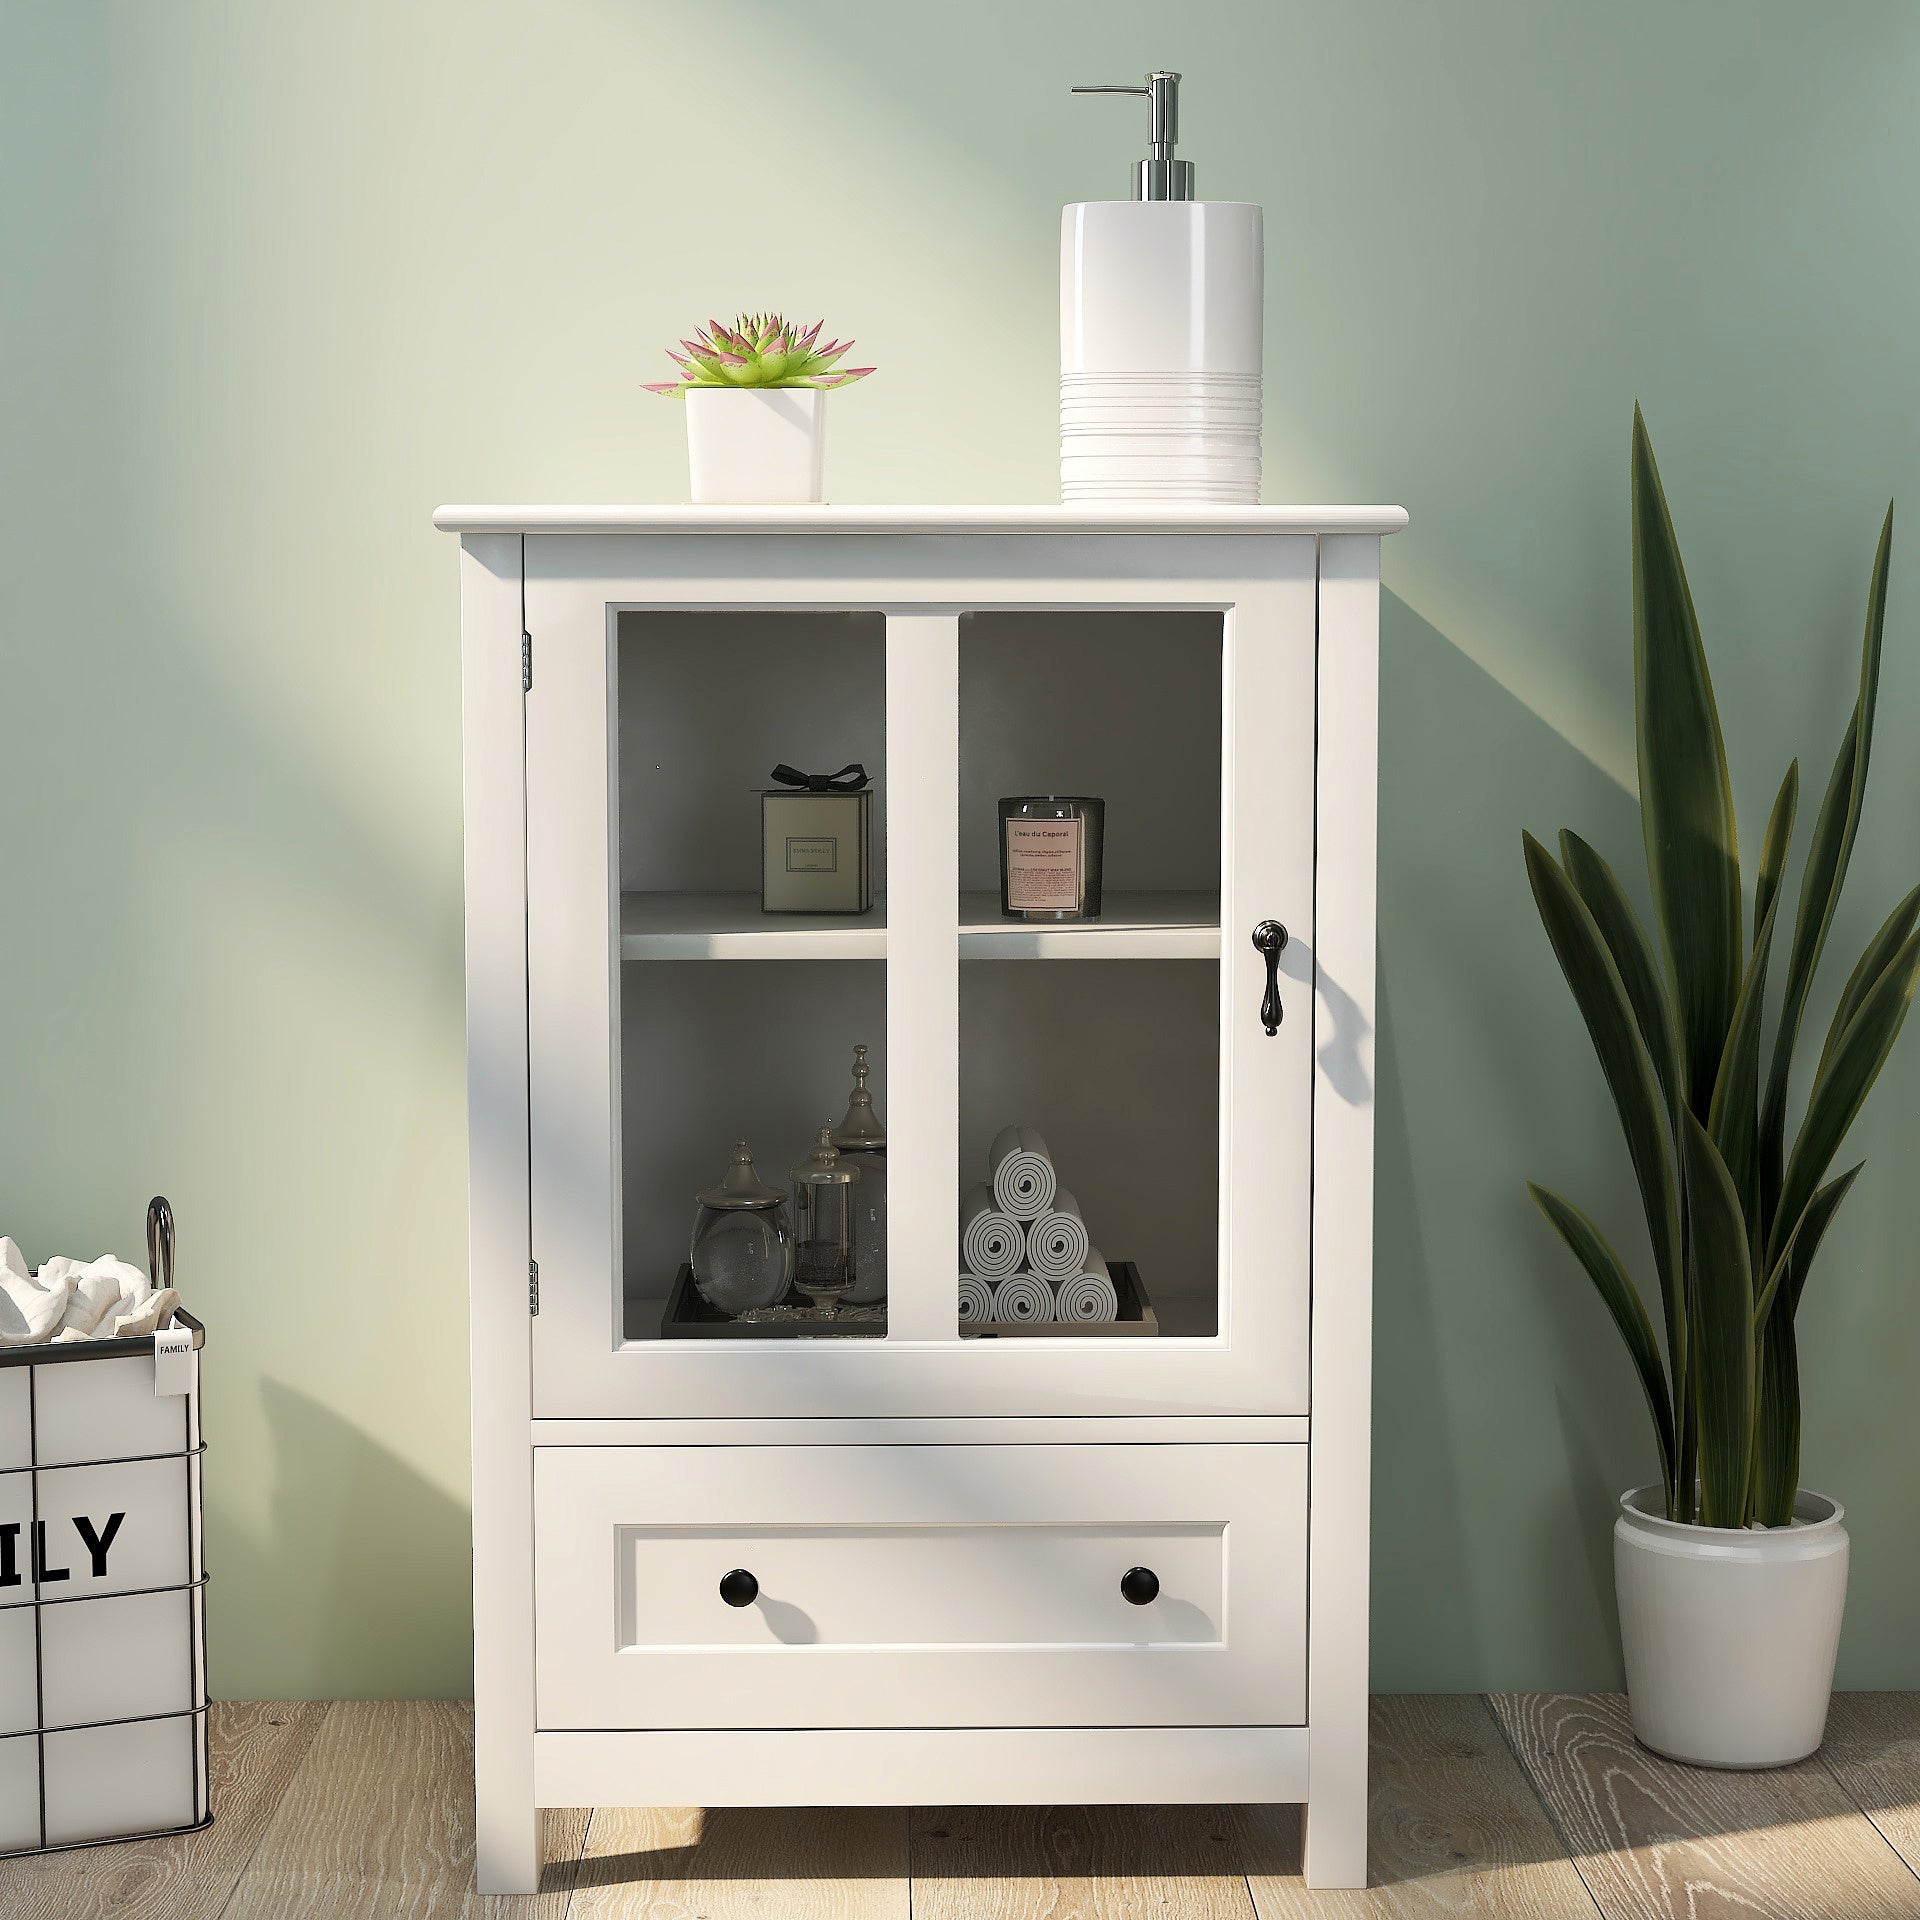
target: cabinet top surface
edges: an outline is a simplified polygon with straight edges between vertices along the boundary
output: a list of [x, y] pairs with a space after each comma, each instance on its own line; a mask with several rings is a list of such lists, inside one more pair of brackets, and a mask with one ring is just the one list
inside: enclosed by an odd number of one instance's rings
[[1103, 532], [1394, 533], [1407, 526], [1407, 511], [1391, 505], [1201, 506], [890, 505], [687, 506], [683, 505], [600, 505], [556, 506], [451, 504], [438, 507], [432, 518], [437, 529], [461, 533], [596, 532], [963, 532], [1052, 533]]

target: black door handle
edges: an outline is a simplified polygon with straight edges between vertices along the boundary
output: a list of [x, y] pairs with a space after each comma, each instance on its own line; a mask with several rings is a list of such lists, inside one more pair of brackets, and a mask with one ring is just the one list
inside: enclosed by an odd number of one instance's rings
[[1121, 1577], [1120, 1588], [1123, 1597], [1132, 1605], [1145, 1606], [1157, 1599], [1160, 1589], [1160, 1582], [1155, 1572], [1149, 1568], [1137, 1566], [1126, 1571]]
[[1265, 989], [1259, 1011], [1259, 1016], [1268, 1037], [1276, 1035], [1283, 1016], [1278, 985], [1278, 962], [1289, 938], [1286, 928], [1276, 920], [1268, 919], [1261, 922], [1253, 931], [1252, 940], [1256, 949], [1264, 955], [1266, 963]]
[[730, 1607], [743, 1608], [752, 1604], [758, 1596], [759, 1584], [754, 1574], [748, 1570], [736, 1568], [723, 1575], [719, 1583], [719, 1596]]

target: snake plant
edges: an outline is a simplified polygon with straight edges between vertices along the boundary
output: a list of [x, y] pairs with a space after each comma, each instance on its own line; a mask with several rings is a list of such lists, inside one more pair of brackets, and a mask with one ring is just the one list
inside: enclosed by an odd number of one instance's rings
[[1798, 1131], [1787, 1141], [1789, 1084], [1813, 978], [1828, 938], [1860, 822], [1872, 737], [1893, 526], [1889, 507], [1872, 570], [1857, 698], [1812, 829], [1786, 947], [1784, 983], [1770, 1033], [1764, 1003], [1798, 801], [1798, 760], [1788, 767], [1759, 846], [1749, 939], [1724, 742], [1696, 615], [1644, 420], [1636, 407], [1632, 451], [1634, 648], [1640, 812], [1657, 947], [1606, 860], [1575, 833], [1560, 834], [1560, 856], [1523, 834], [1526, 870], [1547, 933], [1588, 1029], [1622, 1126], [1649, 1230], [1659, 1330], [1626, 1266], [1591, 1219], [1564, 1197], [1530, 1183], [1532, 1197], [1595, 1285], [1624, 1340], [1653, 1414], [1669, 1518], [1716, 1528], [1789, 1522], [1799, 1478], [1800, 1408], [1794, 1321], [1821, 1242], [1861, 1167], [1828, 1177], [1841, 1144], [1897, 1038], [1920, 975], [1920, 887], [1897, 904], [1848, 977], [1818, 1058]]

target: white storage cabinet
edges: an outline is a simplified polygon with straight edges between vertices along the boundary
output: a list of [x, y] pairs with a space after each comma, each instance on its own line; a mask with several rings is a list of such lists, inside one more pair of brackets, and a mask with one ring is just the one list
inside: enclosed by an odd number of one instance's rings
[[[1378, 556], [1399, 509], [442, 509], [436, 524], [461, 533], [467, 866], [478, 1838], [483, 1890], [530, 1892], [540, 1865], [538, 1809], [551, 1805], [1305, 1801], [1310, 1882], [1364, 1881]], [[846, 1104], [852, 1045], [868, 1046], [890, 1170], [887, 1313], [788, 1338], [682, 1325], [676, 1289], [695, 1204], [743, 1135], [775, 1184]], [[1130, 1262], [1155, 1321], [1117, 1339], [1067, 1327], [969, 1339], [957, 1315], [959, 1198], [1008, 1122], [1038, 1126], [1108, 1260]], [[758, 795], [776, 761], [823, 773], [860, 760], [874, 776], [876, 905], [863, 916], [762, 914]], [[996, 800], [1040, 792], [1106, 800], [1105, 910], [1098, 921], [1037, 925], [999, 915]], [[1282, 922], [1274, 1032], [1256, 926]]]

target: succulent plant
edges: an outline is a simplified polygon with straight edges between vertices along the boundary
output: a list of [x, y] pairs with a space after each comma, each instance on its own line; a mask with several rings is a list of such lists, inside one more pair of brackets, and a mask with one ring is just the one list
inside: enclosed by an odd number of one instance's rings
[[684, 371], [680, 379], [648, 384], [647, 390], [673, 397], [694, 389], [836, 388], [859, 380], [876, 369], [870, 367], [839, 369], [834, 365], [851, 349], [852, 341], [819, 343], [823, 322], [802, 329], [775, 313], [741, 315], [731, 328], [716, 320], [696, 330], [697, 338], [679, 342], [685, 354], [668, 350], [669, 355]]

